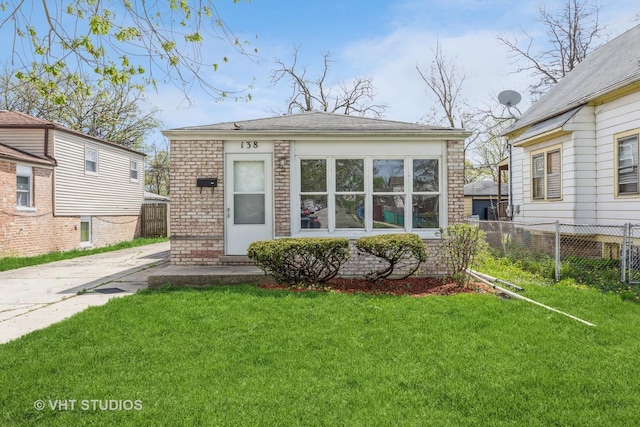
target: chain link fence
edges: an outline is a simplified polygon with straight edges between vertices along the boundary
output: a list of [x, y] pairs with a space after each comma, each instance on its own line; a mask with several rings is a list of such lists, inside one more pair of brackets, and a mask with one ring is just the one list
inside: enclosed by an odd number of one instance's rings
[[[572, 278], [581, 283], [593, 284], [601, 289], [620, 290], [620, 283], [635, 285], [640, 284], [640, 224], [628, 224], [615, 226], [563, 224], [558, 221], [543, 222], [482, 221], [470, 219], [466, 222], [479, 227], [485, 232], [487, 242], [496, 256], [505, 257], [515, 261], [525, 269], [542, 275], [551, 279]], [[627, 288], [635, 293], [638, 289]]]

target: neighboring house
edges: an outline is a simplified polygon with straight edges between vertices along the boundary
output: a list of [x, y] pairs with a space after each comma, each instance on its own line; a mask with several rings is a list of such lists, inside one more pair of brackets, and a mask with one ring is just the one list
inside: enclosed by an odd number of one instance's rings
[[640, 138], [640, 26], [636, 26], [592, 52], [516, 121], [505, 133], [512, 147], [510, 165], [512, 184], [510, 197], [514, 221], [559, 220], [564, 223], [575, 224], [614, 225], [629, 223], [640, 223], [640, 205], [638, 157]]
[[498, 183], [491, 181], [478, 181], [464, 185], [464, 196], [465, 200], [464, 213], [465, 217], [477, 216], [479, 220], [496, 220], [500, 217], [504, 217], [504, 212], [499, 216], [498, 199], [506, 200], [508, 193], [506, 185], [501, 188], [502, 196], [500, 199], [498, 196], [499, 192]]
[[181, 128], [164, 131], [171, 144], [171, 262], [185, 265], [232, 263], [245, 256], [250, 242], [288, 236], [338, 236], [356, 239], [361, 236], [392, 232], [413, 232], [425, 239], [432, 249], [437, 245], [439, 228], [463, 220], [464, 155], [462, 142], [470, 134], [463, 130], [318, 112], [310, 112], [262, 119]]
[[27, 256], [91, 246], [101, 246], [132, 239], [139, 234], [139, 219], [144, 189], [144, 154], [131, 149], [74, 131], [57, 124], [21, 113], [0, 110], [0, 256]]
[[144, 203], [147, 204], [169, 204], [170, 202], [170, 197], [158, 194], [145, 191], [144, 192]]

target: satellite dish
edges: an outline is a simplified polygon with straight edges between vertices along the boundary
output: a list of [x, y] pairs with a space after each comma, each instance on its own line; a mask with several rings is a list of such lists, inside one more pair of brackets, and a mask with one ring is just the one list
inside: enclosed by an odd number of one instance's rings
[[499, 93], [498, 98], [499, 102], [507, 107], [511, 107], [517, 105], [521, 100], [521, 96], [518, 92], [511, 90], [506, 90]]

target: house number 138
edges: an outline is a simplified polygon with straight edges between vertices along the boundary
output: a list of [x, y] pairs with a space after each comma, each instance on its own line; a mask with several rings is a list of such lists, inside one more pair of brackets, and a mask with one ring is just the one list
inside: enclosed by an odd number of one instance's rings
[[241, 148], [246, 149], [254, 149], [258, 148], [258, 141], [244, 141], [242, 142], [241, 143]]

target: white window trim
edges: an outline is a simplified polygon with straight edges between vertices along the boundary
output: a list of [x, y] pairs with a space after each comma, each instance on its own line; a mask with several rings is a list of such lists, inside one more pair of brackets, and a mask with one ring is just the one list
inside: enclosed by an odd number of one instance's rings
[[634, 192], [630, 192], [620, 193], [619, 182], [619, 140], [635, 136], [637, 138], [638, 148], [640, 152], [640, 129], [635, 129], [624, 132], [615, 134], [613, 139], [614, 143], [613, 151], [614, 151], [613, 169], [614, 181], [614, 197], [619, 198], [637, 198], [640, 194], [640, 165], [638, 165], [638, 191]]
[[[529, 180], [530, 192], [530, 201], [534, 203], [545, 202], [555, 202], [562, 201], [563, 197], [563, 155], [562, 144], [556, 145], [537, 150], [531, 152], [529, 157], [530, 165], [530, 176]], [[560, 177], [560, 193], [559, 197], [554, 197], [552, 198], [548, 197], [548, 157], [549, 153], [555, 152], [558, 151], [560, 156], [559, 163], [560, 171], [558, 172]], [[534, 198], [534, 186], [533, 182], [534, 176], [534, 157], [540, 156], [542, 154], [543, 164], [543, 173], [542, 177], [543, 181], [543, 185], [544, 197]]]
[[[446, 209], [448, 204], [447, 197], [447, 186], [442, 177], [447, 164], [441, 156], [420, 155], [412, 156], [401, 156], [341, 155], [302, 155], [295, 157], [295, 172], [291, 177], [296, 181], [292, 191], [291, 232], [295, 236], [336, 237], [358, 238], [367, 235], [411, 232], [417, 234], [422, 238], [440, 238], [439, 229], [446, 227], [448, 220]], [[327, 209], [331, 212], [335, 212], [335, 176], [335, 159], [364, 159], [364, 182], [365, 206], [371, 207], [365, 210], [365, 228], [360, 228], [347, 229], [335, 228], [335, 216], [330, 214], [327, 228], [315, 229], [302, 229], [298, 219], [301, 208], [300, 201], [302, 194], [300, 186], [301, 182], [301, 160], [310, 160], [312, 159], [323, 159], [327, 161], [327, 191], [309, 193], [307, 194], [327, 195]], [[403, 196], [405, 201], [405, 228], [398, 229], [373, 228], [373, 186], [372, 182], [373, 160], [388, 160], [404, 159], [404, 191], [390, 194]], [[413, 210], [406, 207], [412, 205], [414, 195], [439, 196], [438, 214], [439, 222], [439, 228], [413, 228]], [[438, 192], [413, 191], [413, 159], [430, 159], [438, 161]], [[384, 193], [376, 191], [376, 196]], [[353, 194], [360, 194], [363, 192], [353, 192]]]
[[[33, 212], [36, 210], [34, 206], [33, 191], [34, 187], [33, 172], [33, 168], [29, 166], [21, 165], [16, 165], [16, 209], [22, 211], [28, 211]], [[17, 184], [17, 177], [26, 177], [29, 179], [28, 202], [28, 206], [18, 205], [17, 200], [17, 191], [18, 193]]]
[[[130, 166], [129, 170], [130, 182], [138, 183], [139, 182], [140, 174], [140, 163], [138, 159], [130, 158]], [[136, 172], [136, 178], [131, 178], [131, 173], [135, 170]], [[133, 164], [135, 164], [135, 169], [133, 168]]]
[[[85, 146], [84, 163], [84, 170], [86, 175], [98, 175], [99, 173], [99, 151], [97, 147], [87, 145]], [[89, 159], [88, 158], [88, 153], [92, 151], [95, 152], [95, 165], [96, 163], [95, 171], [91, 171], [87, 169], [87, 161], [93, 161]]]
[[[88, 216], [84, 216], [80, 218], [80, 247], [89, 247], [93, 246], [92, 239], [92, 217]], [[82, 241], [82, 223], [86, 221], [89, 225], [88, 229], [89, 233], [89, 237], [88, 241]]]

